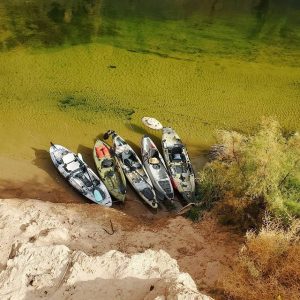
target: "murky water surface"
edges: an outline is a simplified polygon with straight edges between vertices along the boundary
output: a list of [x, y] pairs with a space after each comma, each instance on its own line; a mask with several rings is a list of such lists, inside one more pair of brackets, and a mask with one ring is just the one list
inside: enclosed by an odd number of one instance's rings
[[299, 129], [300, 105], [300, 2], [275, 0], [180, 0], [75, 0], [71, 1], [15, 0], [0, 0], [0, 111], [1, 117], [0, 140], [0, 155], [12, 158], [33, 159], [38, 151], [48, 150], [49, 141], [62, 144], [75, 151], [84, 148], [88, 152], [97, 136], [108, 129], [115, 129], [134, 144], [138, 144], [145, 129], [140, 123], [141, 116], [150, 115], [156, 117], [164, 124], [174, 126], [194, 154], [212, 143], [214, 131], [218, 128], [231, 128], [248, 131], [262, 116], [275, 115], [283, 125], [290, 129]]

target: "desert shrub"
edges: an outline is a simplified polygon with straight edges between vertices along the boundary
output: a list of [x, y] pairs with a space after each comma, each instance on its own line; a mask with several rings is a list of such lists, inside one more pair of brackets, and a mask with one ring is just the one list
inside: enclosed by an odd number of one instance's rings
[[227, 274], [223, 283], [223, 288], [227, 298], [234, 299], [300, 299], [300, 242], [299, 240], [300, 220], [293, 220], [288, 228], [284, 227], [278, 220], [273, 220], [269, 217], [266, 217], [258, 235], [251, 231], [247, 233], [245, 245], [242, 248], [237, 262], [233, 267], [230, 273]]
[[248, 230], [248, 229], [260, 227], [264, 214], [264, 203], [258, 200], [254, 201], [248, 198], [236, 198], [230, 194], [226, 194], [224, 198], [216, 204], [214, 210], [218, 216], [219, 220], [222, 224], [227, 225], [234, 226], [235, 228], [244, 232]]
[[263, 201], [268, 209], [275, 215], [289, 220], [291, 216], [300, 216], [300, 138], [298, 134], [288, 134], [284, 132], [276, 120], [269, 118], [264, 118], [260, 125], [254, 134], [250, 135], [239, 133], [235, 131], [221, 130], [217, 131], [217, 140], [220, 151], [214, 152], [214, 159], [208, 163], [206, 165], [199, 175], [203, 198], [214, 200], [224, 198], [226, 194], [231, 193], [233, 197], [242, 201], [248, 199], [255, 202], [259, 202]]

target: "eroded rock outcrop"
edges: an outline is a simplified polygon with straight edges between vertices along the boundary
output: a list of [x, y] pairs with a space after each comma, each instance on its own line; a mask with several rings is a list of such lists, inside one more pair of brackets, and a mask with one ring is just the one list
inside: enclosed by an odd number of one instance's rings
[[137, 254], [130, 257], [116, 250], [112, 250], [100, 256], [92, 257], [80, 251], [72, 251], [64, 245], [44, 246], [35, 246], [31, 243], [26, 243], [19, 248], [14, 258], [8, 260], [6, 269], [0, 275], [0, 298], [13, 300], [50, 298], [55, 299], [123, 299], [139, 300], [143, 299], [147, 300], [154, 299], [212, 299], [199, 293], [194, 282], [188, 273], [180, 273], [176, 260], [172, 259], [164, 250], [156, 251], [148, 250], [143, 253]]
[[[147, 299], [212, 299], [198, 292], [196, 285], [188, 273], [181, 273], [176, 260], [171, 258], [169, 254], [162, 250], [147, 250], [141, 253], [130, 255], [115, 250], [111, 250], [104, 253], [87, 254], [81, 250], [80, 243], [76, 243], [76, 249], [72, 248], [72, 226], [79, 230], [78, 223], [69, 222], [68, 226], [64, 225], [66, 215], [63, 216], [63, 209], [56, 210], [47, 204], [37, 201], [29, 202], [25, 205], [16, 205], [18, 200], [12, 200], [11, 204], [6, 200], [0, 203], [1, 221], [0, 236], [2, 240], [1, 253], [2, 271], [0, 275], [0, 298], [13, 300], [30, 299], [129, 299], [134, 300]], [[89, 236], [89, 223], [84, 232]], [[88, 237], [83, 243], [89, 243]], [[94, 239], [92, 234], [90, 240]]]

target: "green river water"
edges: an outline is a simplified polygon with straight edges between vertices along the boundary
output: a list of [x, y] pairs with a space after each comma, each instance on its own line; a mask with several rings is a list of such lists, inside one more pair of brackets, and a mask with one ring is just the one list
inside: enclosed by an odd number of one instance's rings
[[140, 121], [142, 116], [154, 116], [164, 124], [173, 126], [188, 146], [193, 155], [213, 143], [215, 130], [219, 128], [229, 128], [248, 131], [264, 116], [275, 116], [288, 129], [298, 131], [300, 114], [300, 2], [275, 0], [143, 0], [79, 0], [75, 1], [29, 0], [0, 0], [0, 140], [0, 156], [27, 160], [34, 158], [34, 149], [48, 149], [50, 141], [64, 145], [75, 151], [81, 146], [91, 148], [96, 137], [108, 129], [115, 129], [136, 146], [145, 130]]

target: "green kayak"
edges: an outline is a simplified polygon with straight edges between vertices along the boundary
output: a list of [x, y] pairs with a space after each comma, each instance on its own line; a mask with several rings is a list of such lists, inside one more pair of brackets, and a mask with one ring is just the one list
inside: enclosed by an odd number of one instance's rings
[[93, 154], [94, 160], [100, 177], [103, 182], [112, 196], [118, 200], [124, 202], [126, 193], [126, 179], [117, 157], [112, 154], [110, 146], [101, 140], [97, 140], [94, 147]]

